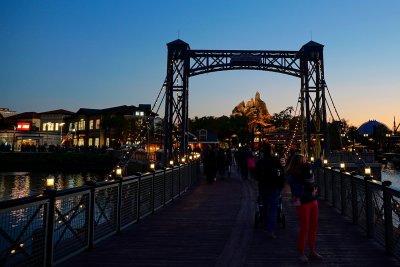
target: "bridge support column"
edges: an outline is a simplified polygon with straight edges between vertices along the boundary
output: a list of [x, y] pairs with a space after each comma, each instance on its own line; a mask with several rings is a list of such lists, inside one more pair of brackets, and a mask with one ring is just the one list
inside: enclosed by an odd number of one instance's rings
[[303, 145], [308, 157], [320, 157], [320, 153], [327, 153], [329, 149], [327, 141], [327, 129], [326, 110], [325, 87], [323, 63], [323, 45], [322, 45], [312, 41], [304, 45], [299, 52], [300, 58], [301, 84], [302, 116], [305, 115], [306, 125], [306, 133], [305, 144]]
[[[177, 160], [187, 152], [188, 139], [187, 135], [188, 127], [188, 82], [190, 63], [190, 59], [189, 54], [190, 48], [188, 44], [179, 39], [167, 44], [168, 50], [167, 70], [165, 107], [164, 130], [164, 166], [167, 166], [167, 162], [172, 159]], [[175, 142], [177, 146], [173, 146], [174, 142], [173, 137], [179, 139]]]

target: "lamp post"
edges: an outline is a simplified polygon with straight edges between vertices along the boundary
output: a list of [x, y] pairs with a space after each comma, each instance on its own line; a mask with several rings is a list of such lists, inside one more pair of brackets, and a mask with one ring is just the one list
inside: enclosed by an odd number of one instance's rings
[[66, 123], [61, 123], [59, 124], [60, 128], [60, 145], [62, 145], [63, 139], [63, 125]]
[[12, 148], [12, 152], [16, 151], [15, 150], [15, 141], [16, 127], [17, 126], [13, 125], [13, 135]]

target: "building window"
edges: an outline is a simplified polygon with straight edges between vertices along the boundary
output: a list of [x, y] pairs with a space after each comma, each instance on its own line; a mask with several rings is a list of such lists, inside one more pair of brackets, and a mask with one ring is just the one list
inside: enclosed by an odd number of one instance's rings
[[78, 124], [78, 130], [85, 130], [85, 120], [81, 119]]
[[93, 144], [93, 138], [89, 138], [88, 143], [89, 146], [92, 146]]
[[47, 131], [47, 126], [46, 128], [47, 124], [45, 123], [43, 123], [42, 130], [43, 131]]
[[95, 121], [91, 120], [89, 122], [89, 129], [92, 130], [93, 130], [94, 122]]
[[99, 139], [100, 138], [95, 138], [95, 146], [98, 147], [99, 147], [99, 142], [100, 144]]
[[100, 119], [96, 119], [96, 129], [100, 129]]
[[78, 142], [78, 146], [84, 146], [84, 139], [83, 138], [79, 138]]
[[144, 111], [136, 111], [135, 114], [135, 116], [144, 116]]
[[110, 141], [109, 143], [110, 139], [108, 138], [106, 138], [106, 146], [109, 147], [109, 145]]

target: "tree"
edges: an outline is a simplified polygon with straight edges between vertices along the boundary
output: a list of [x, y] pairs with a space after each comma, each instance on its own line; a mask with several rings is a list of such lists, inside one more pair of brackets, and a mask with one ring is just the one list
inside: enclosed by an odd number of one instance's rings
[[271, 123], [277, 128], [282, 128], [286, 130], [289, 130], [290, 122], [293, 118], [293, 117], [291, 114], [294, 110], [292, 106], [289, 106], [284, 110], [278, 113], [274, 113], [271, 118]]

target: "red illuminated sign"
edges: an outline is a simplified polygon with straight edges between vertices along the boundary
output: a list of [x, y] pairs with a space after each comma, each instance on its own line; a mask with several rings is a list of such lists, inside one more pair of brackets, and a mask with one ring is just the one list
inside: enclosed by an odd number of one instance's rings
[[17, 130], [20, 131], [30, 131], [30, 123], [28, 122], [18, 122], [17, 125]]

